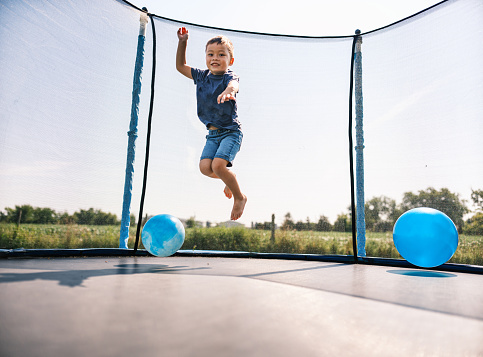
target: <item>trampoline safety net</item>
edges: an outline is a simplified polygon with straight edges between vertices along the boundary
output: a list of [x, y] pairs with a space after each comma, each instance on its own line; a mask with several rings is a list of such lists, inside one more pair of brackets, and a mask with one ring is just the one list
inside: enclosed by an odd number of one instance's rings
[[[181, 218], [190, 226], [212, 227], [188, 231], [184, 249], [203, 249], [351, 255], [351, 199], [349, 123], [350, 113], [355, 166], [356, 126], [356, 98], [350, 104], [352, 46], [355, 36], [303, 37], [253, 33], [204, 27], [156, 16], [150, 16], [146, 31], [132, 191], [131, 213], [138, 221], [151, 93], [154, 24], [156, 47], [156, 65], [148, 174], [143, 211], [145, 217], [165, 213]], [[44, 248], [86, 247], [93, 231], [102, 230], [108, 236], [96, 246], [114, 247], [118, 246], [125, 177], [129, 125], [131, 114], [134, 69], [142, 11], [125, 2], [112, 0], [67, 2], [54, 0], [5, 2], [0, 5], [0, 223], [3, 249], [27, 247], [33, 239]], [[366, 255], [398, 258], [391, 238], [395, 220], [408, 209], [420, 206], [435, 207], [449, 215], [461, 233], [456, 262], [483, 265], [483, 123], [483, 73], [480, 61], [483, 56], [483, 3], [478, 0], [445, 1], [426, 11], [381, 29], [361, 34], [362, 85], [363, 131], [363, 161]], [[206, 40], [223, 34], [233, 41], [235, 62], [231, 68], [240, 76], [240, 90], [237, 96], [238, 113], [244, 135], [241, 149], [232, 166], [248, 203], [238, 223], [245, 226], [242, 244], [222, 240], [227, 233], [216, 225], [233, 226], [229, 220], [233, 201], [224, 197], [222, 181], [203, 177], [198, 168], [207, 130], [197, 117], [195, 85], [176, 71], [177, 28], [188, 27], [187, 64], [204, 70]], [[70, 247], [56, 231], [68, 230], [85, 243]], [[272, 214], [276, 225], [275, 241], [271, 241]], [[474, 255], [471, 259], [458, 253], [465, 248]], [[130, 247], [133, 243], [136, 224], [131, 224]]]

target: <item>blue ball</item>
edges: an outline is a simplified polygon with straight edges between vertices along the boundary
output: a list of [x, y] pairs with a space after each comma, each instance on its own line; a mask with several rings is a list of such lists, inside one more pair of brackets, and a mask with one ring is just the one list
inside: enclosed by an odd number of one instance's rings
[[396, 248], [402, 257], [412, 264], [421, 267], [435, 267], [445, 263], [452, 257], [458, 246], [458, 233], [456, 227], [451, 219], [444, 213], [432, 208], [421, 207], [407, 211], [399, 217], [394, 226], [393, 233], [393, 238]]
[[179, 219], [173, 216], [166, 214], [160, 214], [162, 215], [157, 215], [149, 219], [144, 226], [142, 232], [142, 242], [145, 248], [153, 255], [161, 257], [165, 257], [170, 256], [180, 249], [184, 242], [185, 236], [185, 230], [183, 225]]

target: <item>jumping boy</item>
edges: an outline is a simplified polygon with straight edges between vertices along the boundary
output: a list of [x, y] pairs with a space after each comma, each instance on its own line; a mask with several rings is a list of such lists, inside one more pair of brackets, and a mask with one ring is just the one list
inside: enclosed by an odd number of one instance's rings
[[239, 77], [228, 68], [234, 63], [234, 51], [232, 43], [225, 36], [218, 36], [209, 40], [205, 48], [207, 69], [203, 70], [186, 66], [186, 51], [189, 34], [184, 26], [176, 32], [179, 40], [176, 57], [176, 68], [183, 75], [193, 80], [196, 85], [198, 117], [208, 130], [207, 140], [200, 159], [200, 172], [208, 177], [220, 179], [225, 183], [224, 193], [227, 198], [235, 198], [231, 215], [231, 219], [236, 220], [240, 218], [248, 198], [241, 191], [235, 174], [229, 170], [236, 155], [240, 148], [243, 136], [237, 114], [236, 94], [239, 88]]

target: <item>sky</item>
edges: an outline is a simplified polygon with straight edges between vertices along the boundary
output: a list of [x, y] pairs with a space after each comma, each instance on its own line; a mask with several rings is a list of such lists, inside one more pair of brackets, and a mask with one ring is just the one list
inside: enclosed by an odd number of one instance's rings
[[326, 1], [302, 0], [290, 2], [284, 2], [273, 0], [250, 0], [231, 2], [224, 6], [207, 6], [206, 2], [193, 0], [183, 1], [182, 6], [177, 2], [162, 2], [155, 0], [136, 0], [131, 2], [139, 7], [146, 7], [150, 13], [177, 20], [216, 27], [267, 33], [314, 36], [329, 36], [352, 35], [356, 29], [366, 32], [390, 24], [427, 8], [439, 2], [435, 0], [348, 0]]
[[[130, 114], [133, 69], [140, 15], [131, 8], [109, 0], [93, 2], [89, 0], [36, 2], [18, 1], [0, 4], [0, 39], [3, 50], [0, 54], [0, 140], [0, 209], [25, 204], [73, 213], [79, 209], [96, 208], [121, 215], [128, 126]], [[273, 212], [279, 225], [289, 211], [295, 220], [316, 222], [320, 215], [326, 215], [332, 223], [339, 214], [347, 213], [349, 203], [346, 122], [351, 38], [340, 40], [296, 40], [228, 33], [234, 39], [236, 60], [233, 68], [241, 77], [241, 89], [237, 97], [244, 134], [242, 149], [237, 157], [234, 169], [250, 200], [240, 222], [248, 226], [253, 222], [269, 221]], [[363, 43], [366, 199], [383, 194], [399, 202], [403, 192], [427, 188], [429, 182], [438, 188], [446, 186], [468, 199], [472, 188], [482, 188], [481, 134], [481, 74], [472, 70], [483, 55], [482, 50], [461, 40], [483, 19], [481, 6], [469, 14], [465, 6], [479, 4], [473, 0], [464, 0], [451, 7], [457, 17], [460, 12], [469, 26], [445, 24], [445, 42], [436, 41], [434, 52], [425, 48], [432, 38], [441, 39], [441, 23], [431, 18], [435, 25], [416, 21], [407, 27], [395, 27], [390, 36], [366, 35]], [[221, 183], [203, 177], [198, 170], [199, 154], [204, 143], [205, 129], [196, 116], [196, 103], [193, 83], [178, 74], [173, 65], [177, 42], [176, 23], [157, 21], [158, 61], [151, 158], [144, 213], [151, 215], [162, 213], [216, 223], [228, 220], [232, 204], [223, 196]], [[300, 1], [289, 3], [270, 1], [242, 1], [211, 7], [199, 1], [169, 2], [135, 0], [134, 4], [166, 18], [215, 27], [267, 33], [309, 36], [351, 36], [357, 28], [364, 33], [392, 23], [433, 5], [437, 1]], [[151, 37], [148, 30], [139, 119], [139, 132], [131, 211], [137, 216], [141, 186], [149, 94]], [[187, 26], [190, 30], [188, 61], [191, 66], [204, 67], [204, 44], [213, 31]], [[321, 97], [318, 81], [305, 80], [314, 77], [324, 84]], [[442, 7], [441, 16], [454, 16]], [[461, 88], [453, 94], [451, 87]]]

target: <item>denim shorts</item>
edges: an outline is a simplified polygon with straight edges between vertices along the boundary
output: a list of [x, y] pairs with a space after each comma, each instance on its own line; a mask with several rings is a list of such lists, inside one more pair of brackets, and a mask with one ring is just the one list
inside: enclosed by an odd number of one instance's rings
[[209, 130], [209, 133], [206, 137], [206, 143], [199, 160], [208, 159], [220, 158], [228, 161], [227, 167], [231, 167], [233, 161], [241, 146], [243, 136], [242, 132], [238, 130], [219, 129], [217, 130]]

